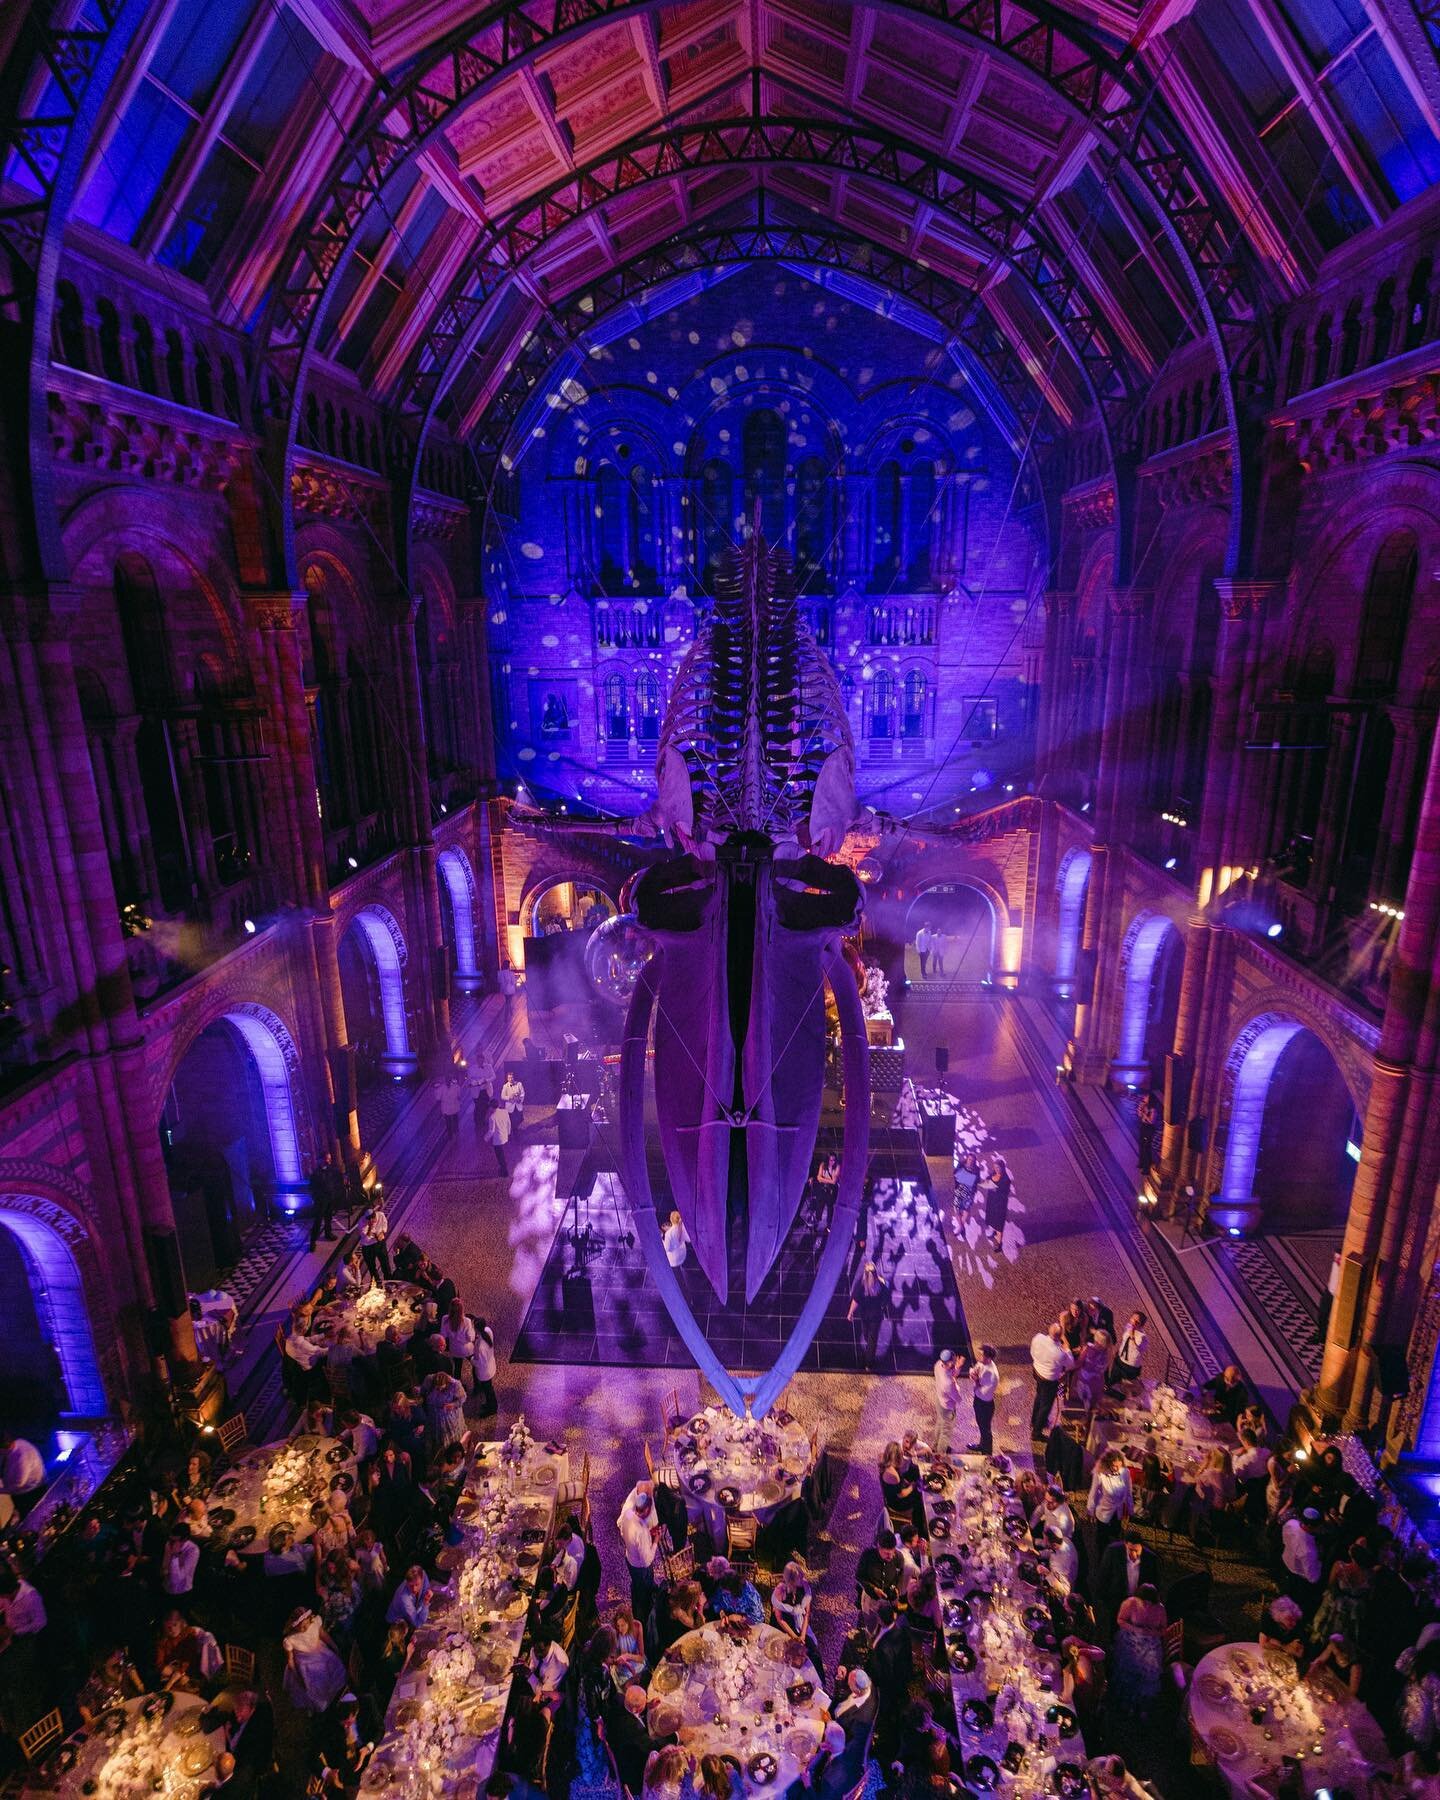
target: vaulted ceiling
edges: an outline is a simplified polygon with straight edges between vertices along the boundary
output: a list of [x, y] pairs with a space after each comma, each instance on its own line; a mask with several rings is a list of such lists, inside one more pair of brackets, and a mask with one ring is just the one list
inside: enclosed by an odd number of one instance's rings
[[[883, 282], [903, 268], [947, 297], [953, 328], [1002, 385], [1026, 385], [1052, 421], [1123, 414], [1177, 347], [1198, 338], [1225, 368], [1264, 345], [1255, 317], [1308, 282], [1326, 254], [1386, 220], [1440, 177], [1435, 56], [1408, 7], [1375, 0], [1104, 0], [1062, 7], [993, 0], [683, 0], [496, 0], [484, 8], [444, 0], [77, 0], [78, 15], [127, 13], [138, 21], [97, 119], [69, 215], [70, 241], [119, 240], [161, 280], [249, 334], [295, 398], [318, 361], [346, 369], [385, 402], [472, 437], [528, 350], [573, 336], [573, 317], [614, 297], [617, 271], [701, 261], [741, 233], [810, 231], [872, 263]], [[32, 187], [23, 149], [6, 161], [7, 200]], [[30, 110], [43, 112], [44, 74], [30, 77]]]

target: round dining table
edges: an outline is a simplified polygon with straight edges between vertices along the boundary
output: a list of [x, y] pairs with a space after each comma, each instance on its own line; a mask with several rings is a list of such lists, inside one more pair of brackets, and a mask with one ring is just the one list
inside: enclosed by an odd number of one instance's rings
[[160, 1791], [167, 1800], [195, 1800], [212, 1779], [213, 1764], [224, 1743], [223, 1720], [200, 1697], [182, 1692], [165, 1692], [135, 1697], [104, 1711], [92, 1724], [72, 1734], [39, 1765], [37, 1782], [26, 1790], [60, 1800], [149, 1800]]
[[291, 1528], [296, 1543], [307, 1542], [319, 1521], [316, 1511], [336, 1485], [353, 1494], [357, 1462], [347, 1446], [335, 1438], [303, 1433], [296, 1437], [250, 1448], [237, 1457], [212, 1486], [207, 1499], [213, 1543], [246, 1555], [259, 1555], [268, 1551], [270, 1532], [281, 1523]]
[[812, 1465], [811, 1440], [804, 1426], [787, 1412], [777, 1408], [759, 1422], [740, 1418], [723, 1407], [708, 1407], [669, 1429], [666, 1443], [690, 1517], [708, 1527], [713, 1542], [725, 1542], [725, 1515], [753, 1516], [763, 1526], [786, 1505], [801, 1498], [803, 1482]]
[[402, 1341], [410, 1338], [422, 1310], [424, 1291], [412, 1283], [392, 1280], [374, 1285], [363, 1292], [354, 1291], [336, 1298], [317, 1310], [312, 1317], [310, 1335], [319, 1340], [332, 1340], [345, 1325], [353, 1329], [363, 1354], [371, 1355], [382, 1341], [389, 1326], [395, 1325]]
[[1203, 1658], [1196, 1668], [1188, 1697], [1193, 1736], [1231, 1796], [1250, 1796], [1253, 1783], [1271, 1781], [1293, 1766], [1305, 1795], [1348, 1787], [1364, 1793], [1368, 1779], [1389, 1769], [1392, 1763], [1385, 1738], [1368, 1709], [1326, 1676], [1302, 1679], [1293, 1660], [1252, 1642], [1221, 1645]]
[[821, 1749], [828, 1699], [803, 1644], [771, 1626], [708, 1624], [683, 1636], [660, 1658], [648, 1686], [647, 1718], [650, 1734], [658, 1742], [674, 1739], [695, 1757], [716, 1753], [736, 1757], [747, 1794], [784, 1793], [813, 1765]]

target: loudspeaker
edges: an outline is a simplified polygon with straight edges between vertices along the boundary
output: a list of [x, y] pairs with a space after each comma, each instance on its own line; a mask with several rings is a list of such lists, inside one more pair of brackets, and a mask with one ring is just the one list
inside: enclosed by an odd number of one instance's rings
[[1187, 1128], [1186, 1140], [1188, 1150], [1193, 1154], [1204, 1154], [1208, 1144], [1208, 1120], [1203, 1116], [1197, 1116], [1190, 1119]]
[[937, 1073], [942, 1076], [948, 1074], [949, 1064], [949, 1051], [947, 1046], [937, 1045], [934, 1052], [935, 1065]]
[[169, 1322], [164, 1313], [157, 1308], [147, 1308], [142, 1316], [146, 1351], [151, 1358], [168, 1357], [171, 1352]]
[[[1333, 1300], [1328, 1335], [1329, 1339], [1347, 1349], [1353, 1347], [1365, 1276], [1365, 1262], [1361, 1256], [1353, 1253], [1341, 1260], [1339, 1286]], [[1386, 1352], [1381, 1346], [1376, 1348], [1377, 1359]]]
[[1406, 1398], [1410, 1390], [1410, 1373], [1403, 1347], [1391, 1345], [1377, 1345], [1374, 1350], [1377, 1377], [1382, 1397], [1390, 1400]]
[[562, 1277], [562, 1304], [565, 1330], [570, 1333], [583, 1333], [593, 1331], [596, 1325], [592, 1284], [589, 1275], [573, 1269]]
[[1192, 1082], [1192, 1070], [1187, 1058], [1171, 1052], [1166, 1059], [1164, 1093], [1164, 1123], [1173, 1126], [1183, 1122], [1187, 1115]]
[[353, 1045], [344, 1045], [329, 1051], [331, 1075], [337, 1109], [342, 1115], [355, 1110], [357, 1103], [357, 1087], [355, 1050]]
[[145, 1250], [157, 1307], [167, 1318], [175, 1318], [188, 1311], [188, 1297], [176, 1232], [147, 1226], [144, 1230]]

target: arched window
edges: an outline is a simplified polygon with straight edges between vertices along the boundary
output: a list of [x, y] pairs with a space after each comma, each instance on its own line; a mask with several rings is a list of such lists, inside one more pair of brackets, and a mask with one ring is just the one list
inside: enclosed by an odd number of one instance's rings
[[903, 685], [903, 708], [901, 718], [901, 735], [908, 739], [922, 738], [925, 734], [927, 694], [927, 680], [923, 671], [911, 670], [905, 674]]
[[661, 696], [659, 680], [650, 670], [642, 670], [636, 676], [635, 693], [637, 724], [637, 736], [641, 744], [653, 745], [658, 741], [661, 713]]
[[170, 328], [165, 333], [166, 355], [166, 375], [170, 398], [178, 404], [189, 405], [185, 379], [185, 360], [183, 340], [178, 330]]
[[934, 462], [926, 460], [914, 464], [910, 472], [908, 500], [910, 518], [909, 535], [909, 567], [906, 578], [912, 587], [923, 588], [930, 584], [932, 576], [932, 555], [937, 507], [937, 483]]
[[633, 582], [642, 590], [653, 589], [657, 579], [658, 564], [654, 483], [648, 470], [642, 465], [637, 465], [630, 474], [631, 541], [633, 548]]
[[699, 516], [695, 527], [701, 550], [700, 560], [706, 586], [712, 586], [715, 560], [732, 542], [733, 479], [730, 467], [723, 460], [710, 460], [702, 467], [699, 485]]
[[109, 300], [101, 298], [97, 305], [98, 331], [102, 373], [108, 381], [123, 383], [124, 375], [120, 344], [119, 318], [114, 306]]
[[760, 505], [762, 533], [770, 544], [782, 543], [786, 535], [785, 480], [786, 432], [784, 423], [779, 414], [768, 408], [751, 413], [745, 420], [742, 436], [745, 489], [745, 516], [743, 529], [746, 534], [753, 528], [756, 503]]
[[603, 689], [604, 701], [604, 734], [607, 742], [614, 743], [627, 740], [629, 735], [629, 719], [625, 680], [619, 672], [612, 672], [606, 676]]
[[831, 536], [828, 474], [825, 462], [820, 457], [807, 457], [798, 466], [796, 481], [795, 559], [798, 591], [805, 593], [820, 591], [825, 585], [825, 566], [828, 559]]
[[876, 673], [870, 685], [870, 738], [875, 739], [891, 739], [894, 735], [895, 717], [895, 685], [893, 676], [887, 671], [882, 669]]
[[1407, 288], [1406, 316], [1404, 341], [1406, 350], [1415, 348], [1425, 341], [1428, 333], [1429, 291], [1432, 269], [1431, 259], [1426, 258], [1416, 265]]
[[1396, 281], [1392, 275], [1382, 282], [1377, 292], [1372, 318], [1371, 346], [1368, 361], [1372, 364], [1385, 360], [1390, 354], [1395, 326], [1395, 307]]
[[164, 609], [152, 569], [141, 557], [127, 553], [114, 567], [114, 593], [133, 705], [139, 721], [135, 747], [150, 843], [159, 889], [158, 901], [167, 910], [179, 911], [191, 897], [193, 875], [186, 835], [182, 827], [169, 716], [175, 705], [171, 648]]
[[211, 364], [209, 355], [204, 346], [199, 346], [196, 351], [194, 369], [197, 405], [199, 409], [208, 413], [213, 413], [215, 408]]
[[876, 475], [874, 485], [874, 536], [872, 586], [884, 589], [892, 585], [898, 570], [900, 549], [902, 492], [901, 475], [898, 463], [891, 461], [884, 464]]
[[1317, 387], [1325, 384], [1330, 379], [1332, 347], [1332, 317], [1328, 313], [1321, 316], [1316, 325], [1313, 337], [1313, 358], [1314, 364], [1312, 386]]
[[1352, 374], [1358, 365], [1361, 333], [1361, 300], [1358, 295], [1349, 302], [1342, 318], [1337, 373], [1338, 378]]
[[596, 479], [596, 505], [600, 559], [600, 577], [604, 590], [609, 593], [620, 592], [627, 580], [626, 557], [626, 511], [631, 498], [618, 468], [607, 461], [600, 466]]
[[58, 306], [56, 317], [56, 324], [61, 360], [69, 366], [82, 371], [88, 367], [85, 344], [83, 310], [78, 293], [72, 283], [64, 280], [57, 285]]
[[1382, 698], [1392, 696], [1396, 683], [1417, 573], [1417, 552], [1414, 537], [1408, 532], [1393, 532], [1383, 541], [1371, 567], [1364, 601], [1354, 690], [1361, 696]]
[[136, 374], [140, 389], [150, 395], [158, 395], [153, 331], [148, 320], [138, 313], [132, 320]]

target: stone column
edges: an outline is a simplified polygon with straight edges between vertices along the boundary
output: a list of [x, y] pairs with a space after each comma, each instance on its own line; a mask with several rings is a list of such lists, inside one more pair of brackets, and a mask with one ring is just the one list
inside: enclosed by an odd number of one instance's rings
[[1197, 865], [1200, 905], [1208, 905], [1222, 890], [1223, 870], [1244, 864], [1254, 834], [1245, 807], [1255, 802], [1244, 767], [1244, 743], [1253, 712], [1263, 646], [1263, 610], [1268, 599], [1279, 592], [1282, 584], [1272, 581], [1241, 581], [1223, 577], [1216, 581], [1222, 620], [1216, 659], [1211, 739], [1199, 825]]
[[1363, 1131], [1362, 1153], [1353, 1188], [1342, 1254], [1356, 1292], [1356, 1302], [1333, 1308], [1316, 1403], [1354, 1423], [1367, 1419], [1374, 1382], [1374, 1347], [1405, 1341], [1411, 1322], [1402, 1309], [1409, 1285], [1402, 1254], [1407, 1241], [1425, 1236], [1416, 1219], [1428, 1220], [1436, 1200], [1434, 1174], [1440, 1125], [1435, 1116], [1434, 1085], [1440, 1062], [1440, 755], [1440, 732], [1432, 740], [1418, 831]]
[[488, 602], [483, 595], [461, 599], [458, 606], [461, 647], [461, 687], [460, 710], [466, 734], [467, 756], [478, 779], [485, 784], [495, 778], [495, 749], [487, 627]]
[[1189, 1120], [1198, 1113], [1198, 1091], [1195, 1084], [1197, 1050], [1200, 1038], [1203, 1002], [1207, 990], [1206, 973], [1212, 941], [1222, 927], [1211, 925], [1199, 914], [1188, 920], [1181, 987], [1173, 1048], [1166, 1058], [1163, 1129], [1159, 1167], [1159, 1184], [1162, 1192], [1173, 1192], [1179, 1181], [1187, 1150]]
[[393, 610], [390, 633], [393, 648], [400, 729], [399, 753], [406, 776], [399, 813], [402, 835], [410, 850], [405, 862], [406, 909], [412, 945], [411, 979], [410, 1000], [420, 1003], [422, 1049], [448, 1045], [451, 1038], [447, 986], [441, 977], [446, 965], [437, 883], [437, 857], [432, 833], [426, 747], [415, 635], [415, 606], [401, 601]]
[[1042, 657], [1041, 695], [1037, 728], [1036, 763], [1043, 777], [1057, 758], [1063, 758], [1074, 625], [1075, 599], [1073, 592], [1051, 589], [1044, 595], [1045, 629]]
[[1395, 705], [1387, 709], [1393, 732], [1393, 745], [1370, 889], [1370, 899], [1398, 905], [1409, 848], [1407, 837], [1424, 732], [1434, 732], [1434, 717], [1418, 708]]

